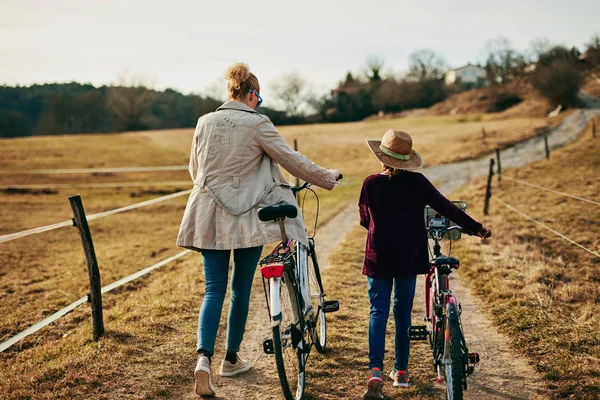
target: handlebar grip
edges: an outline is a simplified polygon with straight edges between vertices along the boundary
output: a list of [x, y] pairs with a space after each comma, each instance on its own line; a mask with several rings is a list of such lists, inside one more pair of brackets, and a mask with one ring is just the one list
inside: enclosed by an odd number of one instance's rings
[[339, 181], [343, 179], [343, 174], [340, 173], [336, 180]]

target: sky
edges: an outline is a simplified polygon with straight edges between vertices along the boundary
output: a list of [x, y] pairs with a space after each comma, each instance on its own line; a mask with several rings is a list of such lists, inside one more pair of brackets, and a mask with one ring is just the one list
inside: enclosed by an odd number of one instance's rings
[[480, 1], [462, 0], [449, 1], [309, 0], [296, 1], [226, 0], [167, 0], [0, 0], [0, 85], [8, 85], [75, 81], [97, 85], [116, 83], [125, 70], [131, 75], [142, 76], [157, 89], [173, 88], [182, 92], [217, 95], [225, 92], [223, 73], [229, 64], [238, 61], [247, 63], [260, 80], [262, 96], [267, 104], [271, 86], [287, 73], [297, 72], [308, 81], [315, 92], [325, 93], [343, 79], [348, 71], [358, 74], [365, 71], [368, 57], [375, 56], [383, 60], [385, 73], [398, 75], [408, 70], [410, 52], [423, 48], [431, 49], [444, 58], [450, 66], [456, 67], [484, 60], [485, 43], [502, 35], [510, 40], [515, 49], [525, 52], [535, 38], [546, 37], [552, 43], [583, 48], [593, 35], [600, 32], [600, 0], [526, 0]]

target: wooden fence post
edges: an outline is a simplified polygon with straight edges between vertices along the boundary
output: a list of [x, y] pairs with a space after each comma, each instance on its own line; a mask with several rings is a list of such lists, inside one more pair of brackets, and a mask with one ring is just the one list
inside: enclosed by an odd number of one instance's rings
[[485, 127], [482, 127], [482, 135], [484, 141], [486, 137], [486, 134]]
[[545, 148], [546, 155], [546, 159], [549, 159], [550, 152], [549, 149], [548, 140], [547, 136], [544, 136]]
[[497, 148], [496, 150], [497, 162], [497, 168], [498, 180], [500, 183], [501, 179], [501, 171], [502, 173], [501, 166], [500, 149]]
[[493, 170], [494, 166], [494, 160], [492, 157], [490, 160], [490, 165], [486, 191], [485, 200], [484, 211], [484, 215], [488, 215], [489, 207], [489, 200], [492, 196], [491, 189], [492, 178], [494, 174]]
[[73, 195], [68, 198], [74, 215], [73, 221], [75, 226], [78, 228], [83, 247], [84, 253], [86, 258], [88, 269], [90, 284], [89, 302], [91, 303], [93, 332], [93, 338], [97, 341], [104, 333], [104, 328], [102, 310], [101, 283], [99, 270], [92, 239], [84, 209], [80, 195]]
[[[294, 150], [297, 151], [298, 151], [298, 146], [297, 139], [294, 139]], [[299, 180], [299, 179], [297, 176], [295, 179], [295, 185], [298, 186], [300, 185]]]
[[593, 138], [596, 138], [596, 118], [592, 119], [592, 134]]

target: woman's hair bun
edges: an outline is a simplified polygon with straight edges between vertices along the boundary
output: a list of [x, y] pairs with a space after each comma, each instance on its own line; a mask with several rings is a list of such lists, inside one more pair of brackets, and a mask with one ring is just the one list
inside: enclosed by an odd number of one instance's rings
[[244, 63], [238, 62], [228, 67], [224, 77], [228, 80], [231, 87], [239, 90], [241, 84], [249, 79], [251, 74], [248, 65]]

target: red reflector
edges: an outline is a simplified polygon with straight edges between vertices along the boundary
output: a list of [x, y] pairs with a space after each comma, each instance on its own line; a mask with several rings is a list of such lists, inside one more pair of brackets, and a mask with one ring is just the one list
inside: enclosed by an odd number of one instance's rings
[[268, 264], [264, 266], [262, 266], [260, 270], [263, 277], [268, 279], [276, 277], [281, 277], [283, 273], [284, 267], [285, 266], [281, 263], [275, 263], [271, 264]]

